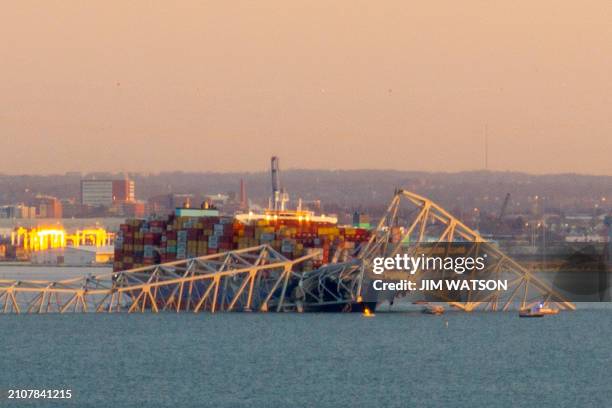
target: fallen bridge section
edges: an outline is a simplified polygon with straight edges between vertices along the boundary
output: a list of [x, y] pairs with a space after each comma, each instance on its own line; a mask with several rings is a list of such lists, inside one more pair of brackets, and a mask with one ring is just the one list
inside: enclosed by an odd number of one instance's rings
[[52, 282], [48, 281], [34, 281], [0, 280], [0, 312], [7, 313], [124, 312], [167, 311], [184, 312], [249, 311], [278, 311], [294, 307], [286, 300], [290, 283], [299, 280], [301, 276], [300, 267], [302, 262], [316, 256], [316, 252], [295, 260], [288, 259], [266, 244], [255, 247], [196, 258], [118, 272]]
[[[443, 258], [451, 255], [450, 250], [457, 249], [458, 244], [464, 245], [468, 250], [464, 256], [481, 256], [488, 257], [487, 268], [480, 272], [478, 276], [490, 279], [507, 279], [509, 286], [508, 290], [484, 291], [471, 291], [467, 298], [459, 300], [433, 294], [434, 301], [445, 302], [458, 309], [470, 312], [475, 310], [504, 311], [517, 308], [521, 309], [538, 305], [565, 310], [574, 310], [576, 306], [548, 284], [505, 254], [498, 248], [434, 202], [426, 198], [405, 190], [397, 190], [371, 238], [359, 255], [363, 263], [362, 268], [352, 270], [353, 279], [359, 282], [359, 296], [369, 280], [374, 279], [372, 273], [372, 260], [377, 257], [393, 257], [399, 253], [415, 256], [422, 254], [434, 253]], [[418, 270], [410, 279], [417, 282], [427, 276], [422, 270]]]

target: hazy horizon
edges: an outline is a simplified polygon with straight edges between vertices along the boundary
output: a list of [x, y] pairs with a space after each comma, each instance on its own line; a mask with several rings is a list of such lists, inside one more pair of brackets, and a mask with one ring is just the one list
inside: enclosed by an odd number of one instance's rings
[[[508, 174], [531, 176], [560, 176], [569, 175], [581, 177], [612, 177], [612, 175], [603, 174], [570, 172], [542, 173], [527, 172], [515, 170], [487, 170], [481, 169], [452, 171], [434, 170], [429, 171], [425, 170], [417, 170], [405, 169], [407, 170], [384, 168], [356, 168], [352, 169], [312, 168], [281, 168], [281, 174], [285, 172], [387, 172], [437, 174], [446, 174], [453, 175], [462, 174], [489, 173], [493, 175]], [[127, 174], [149, 176], [180, 173], [191, 174], [218, 174], [222, 175], [239, 174], [253, 174], [270, 173], [270, 168], [265, 169], [237, 171], [194, 170], [192, 171], [178, 170], [149, 171], [115, 171], [111, 170], [89, 171], [70, 170], [62, 173], [4, 173], [0, 172], [0, 177], [4, 176], [13, 177], [58, 177], [76, 174], [83, 176], [90, 176], [100, 174], [105, 174], [119, 176]]]
[[488, 136], [488, 170], [540, 174], [612, 175], [612, 3], [601, 0], [585, 2], [486, 2], [477, 0], [409, 3], [398, 1], [279, 2], [129, 2], [84, 3], [73, 1], [25, 1], [5, 3], [0, 34], [4, 39], [0, 100], [0, 132], [3, 142], [0, 174], [63, 174], [67, 172], [222, 172], [267, 171], [271, 154], [281, 156], [281, 169], [359, 169], [438, 172], [478, 171], [485, 168], [485, 132]]

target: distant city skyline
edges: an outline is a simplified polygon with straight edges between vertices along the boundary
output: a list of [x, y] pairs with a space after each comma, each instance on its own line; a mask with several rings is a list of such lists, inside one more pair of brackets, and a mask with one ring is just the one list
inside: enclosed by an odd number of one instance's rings
[[267, 171], [271, 155], [280, 155], [282, 169], [383, 169], [454, 172], [487, 169], [542, 174], [568, 173], [612, 175], [612, 10], [612, 4], [603, 0], [581, 3], [568, 1], [514, 2], [445, 1], [441, 3], [389, 1], [283, 2], [278, 0], [246, 3], [184, 1], [177, 3], [133, 1], [91, 4], [73, 1], [5, 3], [0, 35], [8, 40], [3, 48], [0, 102], [1, 174], [62, 174], [66, 172]]

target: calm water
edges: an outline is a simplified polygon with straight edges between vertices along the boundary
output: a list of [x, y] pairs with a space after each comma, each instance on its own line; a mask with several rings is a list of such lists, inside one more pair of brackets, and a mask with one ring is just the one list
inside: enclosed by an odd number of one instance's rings
[[[44, 406], [131, 407], [284, 407], [288, 406], [421, 407], [506, 407], [599, 407], [612, 406], [612, 309], [589, 309], [537, 319], [519, 319], [515, 313], [447, 313], [444, 317], [427, 316], [416, 313], [379, 313], [371, 319], [351, 314], [252, 314], [40, 315], [0, 316], [0, 388], [71, 388], [74, 396], [71, 402], [62, 401]], [[30, 406], [34, 404], [3, 400], [4, 406]]]

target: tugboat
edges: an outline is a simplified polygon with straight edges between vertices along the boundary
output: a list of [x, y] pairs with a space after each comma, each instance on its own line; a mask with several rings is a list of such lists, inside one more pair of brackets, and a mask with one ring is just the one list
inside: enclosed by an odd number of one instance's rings
[[559, 310], [548, 307], [544, 307], [543, 303], [541, 303], [536, 306], [529, 308], [524, 308], [519, 311], [519, 317], [542, 317], [546, 315], [554, 315], [559, 313]]
[[540, 306], [537, 306], [533, 307], [520, 309], [519, 313], [519, 317], [531, 318], [532, 317], [542, 317], [546, 314], [541, 311]]

